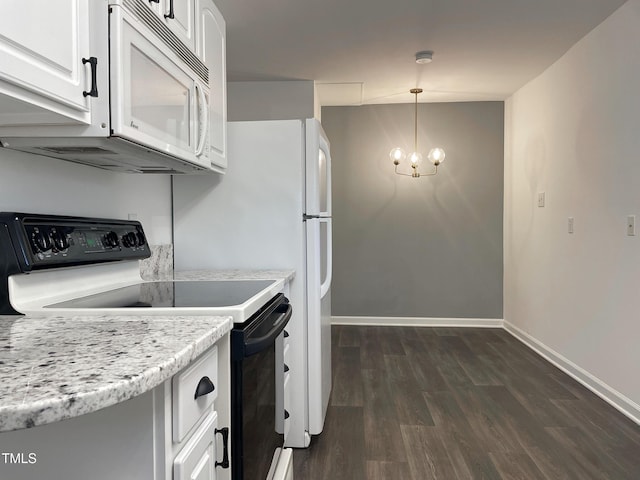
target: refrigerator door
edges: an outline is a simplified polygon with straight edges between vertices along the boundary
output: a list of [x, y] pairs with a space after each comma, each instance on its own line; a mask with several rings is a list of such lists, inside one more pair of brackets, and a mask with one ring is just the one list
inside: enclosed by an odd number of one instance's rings
[[305, 157], [305, 207], [307, 218], [307, 296], [308, 402], [309, 433], [313, 436], [322, 432], [331, 389], [331, 318], [330, 289], [332, 273], [331, 210], [331, 159], [329, 142], [319, 122], [315, 119], [307, 119], [305, 123], [306, 140]]
[[331, 167], [330, 144], [319, 122], [315, 119], [306, 119], [306, 134], [306, 209], [305, 211], [307, 215], [318, 215], [322, 217], [331, 217]]
[[332, 219], [326, 218], [312, 218], [307, 220], [307, 327], [308, 351], [309, 433], [313, 436], [322, 432], [331, 390], [331, 319], [330, 290], [332, 271], [331, 267], [332, 261]]

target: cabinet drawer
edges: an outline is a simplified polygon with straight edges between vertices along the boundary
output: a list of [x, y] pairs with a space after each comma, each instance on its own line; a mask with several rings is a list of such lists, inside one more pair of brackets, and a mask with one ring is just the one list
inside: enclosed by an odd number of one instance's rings
[[217, 395], [218, 387], [217, 347], [213, 347], [191, 366], [174, 376], [173, 381], [173, 441], [179, 443], [204, 414], [209, 411]]
[[215, 480], [216, 476], [216, 445], [215, 430], [217, 426], [217, 417], [216, 412], [211, 412], [206, 418], [200, 428], [196, 431], [176, 458], [173, 467], [173, 480]]

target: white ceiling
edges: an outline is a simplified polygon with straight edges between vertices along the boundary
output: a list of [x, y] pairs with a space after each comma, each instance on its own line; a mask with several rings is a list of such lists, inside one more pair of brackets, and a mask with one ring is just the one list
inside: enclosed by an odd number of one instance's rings
[[[321, 84], [336, 84], [319, 88], [321, 104], [341, 104], [405, 103], [414, 101], [408, 89], [418, 86], [425, 90], [419, 101], [460, 101], [503, 100], [560, 58], [569, 48], [623, 4], [623, 0], [215, 0], [227, 22], [227, 66], [229, 81], [290, 80], [313, 80]], [[422, 50], [434, 50], [434, 61], [427, 65], [415, 65], [414, 54]]]

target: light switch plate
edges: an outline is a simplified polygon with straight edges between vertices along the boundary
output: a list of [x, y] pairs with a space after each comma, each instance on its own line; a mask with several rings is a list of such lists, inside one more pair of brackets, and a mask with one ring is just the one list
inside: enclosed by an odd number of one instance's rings
[[538, 207], [544, 207], [545, 205], [545, 192], [538, 192]]
[[627, 235], [630, 236], [635, 236], [636, 234], [635, 221], [635, 215], [631, 215], [627, 216]]

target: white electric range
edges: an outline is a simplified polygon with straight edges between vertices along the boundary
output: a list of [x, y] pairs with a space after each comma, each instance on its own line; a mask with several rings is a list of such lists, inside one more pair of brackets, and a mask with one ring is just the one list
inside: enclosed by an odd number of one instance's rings
[[[232, 479], [247, 480], [287, 477], [287, 473], [278, 475], [276, 471], [290, 472], [292, 468], [291, 449], [283, 449], [282, 425], [277, 426], [277, 417], [289, 417], [284, 408], [278, 416], [275, 398], [271, 409], [258, 419], [244, 398], [253, 398], [254, 392], [246, 391], [256, 387], [243, 381], [243, 370], [255, 369], [255, 363], [272, 365], [260, 385], [268, 385], [269, 392], [275, 392], [278, 375], [283, 366], [275, 363], [274, 350], [277, 339], [281, 338], [293, 310], [283, 293], [285, 280], [172, 280], [150, 281], [141, 279], [139, 260], [150, 257], [150, 250], [141, 223], [133, 221], [19, 213], [0, 213], [0, 315], [22, 314], [83, 316], [88, 315], [198, 315], [233, 316], [234, 327], [231, 334], [231, 415]], [[256, 450], [255, 445], [260, 447], [259, 461], [247, 461]], [[245, 431], [247, 425], [256, 425], [255, 430]]]
[[243, 323], [279, 293], [283, 291], [285, 280], [186, 280], [146, 281], [141, 278], [138, 260], [150, 257], [150, 251], [140, 222], [14, 213], [1, 213], [0, 218], [0, 244], [2, 248], [2, 284], [0, 288], [0, 314], [31, 313], [57, 315], [63, 314], [84, 315], [112, 314], [119, 315], [232, 315], [235, 323]]

